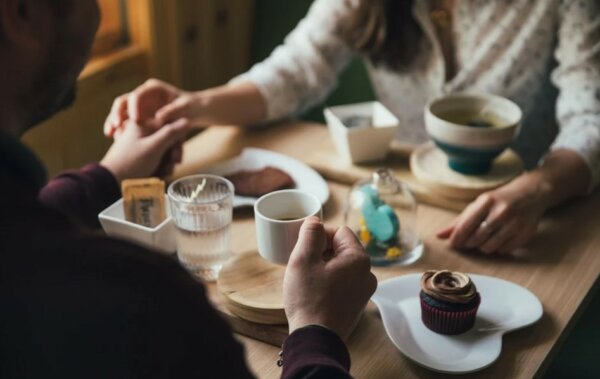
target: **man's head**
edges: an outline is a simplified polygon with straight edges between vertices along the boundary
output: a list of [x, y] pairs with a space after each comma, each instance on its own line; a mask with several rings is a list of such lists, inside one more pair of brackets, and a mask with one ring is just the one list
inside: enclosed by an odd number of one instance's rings
[[[99, 22], [99, 12], [96, 0], [0, 0], [0, 73], [4, 78], [4, 88], [0, 88], [0, 101], [10, 105], [12, 109], [3, 108], [2, 113], [12, 112], [12, 115], [2, 115], [3, 119], [19, 123], [16, 133], [20, 133], [67, 107], [74, 101], [77, 77], [85, 65]], [[15, 130], [14, 124], [11, 128]]]

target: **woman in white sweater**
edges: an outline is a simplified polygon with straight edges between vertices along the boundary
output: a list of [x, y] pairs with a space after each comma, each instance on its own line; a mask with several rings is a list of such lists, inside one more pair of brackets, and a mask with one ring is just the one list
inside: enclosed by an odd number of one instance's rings
[[447, 0], [316, 0], [307, 15], [270, 57], [224, 86], [196, 92], [186, 92], [152, 79], [134, 91], [117, 99], [105, 127], [105, 133], [110, 136], [128, 116], [137, 121], [152, 118], [158, 126], [185, 117], [195, 125], [226, 124], [254, 125], [281, 119], [301, 112], [323, 100], [336, 84], [338, 75], [356, 53], [365, 58], [373, 86], [380, 101], [396, 114], [401, 122], [396, 138], [406, 142], [421, 143], [427, 140], [423, 119], [423, 108], [430, 99], [449, 93], [474, 91], [498, 94], [514, 100], [524, 111], [521, 133], [512, 146], [522, 157], [529, 171], [502, 187], [482, 195], [437, 236], [449, 240], [454, 248], [476, 248], [485, 253], [507, 253], [525, 244], [534, 234], [542, 214], [548, 209], [573, 197], [586, 194], [594, 188], [600, 179], [600, 3], [595, 0], [500, 1], [492, 0], [465, 1]]

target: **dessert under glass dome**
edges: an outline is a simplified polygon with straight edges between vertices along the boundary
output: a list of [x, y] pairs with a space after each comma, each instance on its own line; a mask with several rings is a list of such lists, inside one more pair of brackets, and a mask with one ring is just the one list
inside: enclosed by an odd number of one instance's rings
[[390, 169], [377, 169], [370, 178], [356, 182], [351, 189], [346, 202], [344, 215], [345, 225], [353, 230], [365, 248], [374, 266], [407, 265], [412, 263], [419, 259], [423, 252], [423, 245], [416, 233], [417, 205], [416, 200], [406, 184], [398, 180]]

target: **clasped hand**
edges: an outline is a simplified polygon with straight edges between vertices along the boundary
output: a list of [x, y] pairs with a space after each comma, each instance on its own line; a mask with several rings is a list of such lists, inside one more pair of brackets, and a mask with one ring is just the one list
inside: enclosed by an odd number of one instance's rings
[[182, 161], [183, 143], [191, 127], [190, 118], [172, 112], [181, 102], [176, 100], [184, 93], [165, 83], [152, 79], [132, 92], [118, 97], [114, 102], [110, 113], [103, 128], [106, 136], [114, 138], [114, 142], [101, 163], [113, 173], [118, 181], [129, 178], [154, 176], [165, 177], [171, 175], [175, 165]]

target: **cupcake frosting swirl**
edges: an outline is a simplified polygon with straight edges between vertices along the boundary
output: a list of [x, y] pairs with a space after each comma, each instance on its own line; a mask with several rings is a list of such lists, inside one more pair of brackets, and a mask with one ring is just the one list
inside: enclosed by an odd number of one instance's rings
[[455, 303], [467, 303], [475, 297], [477, 292], [476, 287], [467, 274], [457, 272], [453, 272], [446, 270], [428, 270], [422, 275], [421, 282], [421, 289], [428, 295], [439, 300]]

